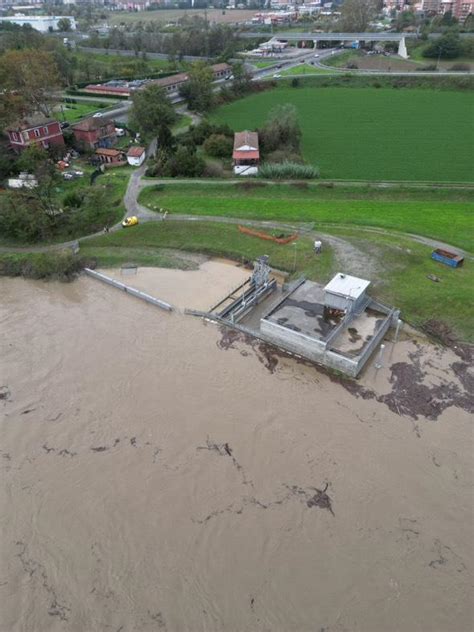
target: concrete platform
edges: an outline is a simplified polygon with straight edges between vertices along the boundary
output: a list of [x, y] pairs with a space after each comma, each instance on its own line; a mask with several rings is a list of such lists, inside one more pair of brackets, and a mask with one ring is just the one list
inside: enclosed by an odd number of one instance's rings
[[272, 312], [267, 316], [267, 320], [282, 326], [293, 331], [302, 333], [313, 338], [324, 339], [340, 323], [341, 317], [324, 318], [324, 299], [325, 295], [324, 288], [318, 284], [307, 281], [298, 288], [287, 298]]
[[368, 307], [365, 311], [350, 322], [348, 327], [342, 330], [340, 334], [335, 339], [334, 344], [329, 348], [339, 353], [353, 357], [357, 356], [363, 351], [365, 347], [373, 338], [386, 319], [387, 315], [369, 308]]

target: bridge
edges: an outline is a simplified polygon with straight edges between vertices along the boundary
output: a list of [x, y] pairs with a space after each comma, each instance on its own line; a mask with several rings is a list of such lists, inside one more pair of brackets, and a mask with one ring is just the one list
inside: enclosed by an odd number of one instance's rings
[[[394, 41], [399, 42], [398, 54], [404, 58], [408, 57], [406, 46], [405, 38], [416, 38], [418, 34], [414, 33], [378, 32], [346, 33], [335, 33], [329, 32], [325, 33], [309, 32], [299, 32], [289, 31], [272, 35], [272, 39], [276, 40], [295, 41], [312, 41], [317, 47], [317, 43], [322, 41], [345, 42], [363, 41], [368, 42], [381, 42]], [[261, 32], [244, 32], [239, 35], [246, 38], [259, 38], [264, 37], [268, 34]]]

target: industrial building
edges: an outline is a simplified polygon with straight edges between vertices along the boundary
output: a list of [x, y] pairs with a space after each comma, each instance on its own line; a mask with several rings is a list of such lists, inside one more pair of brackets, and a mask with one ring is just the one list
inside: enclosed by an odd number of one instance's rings
[[279, 286], [271, 274], [267, 257], [261, 257], [256, 263], [253, 275], [241, 286], [217, 304], [207, 315], [274, 345], [314, 362], [346, 374], [352, 377], [356, 377], [379, 346], [391, 326], [399, 326], [399, 310], [384, 305], [371, 298], [367, 293], [371, 281], [339, 273], [325, 286], [302, 278], [290, 287]]

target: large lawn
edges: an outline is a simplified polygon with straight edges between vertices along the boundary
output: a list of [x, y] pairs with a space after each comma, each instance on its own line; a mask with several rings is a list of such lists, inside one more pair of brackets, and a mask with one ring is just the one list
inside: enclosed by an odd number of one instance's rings
[[[362, 192], [358, 195], [363, 198], [365, 194], [367, 199], [337, 199], [338, 191], [310, 186], [306, 189], [295, 185], [278, 184], [254, 186], [247, 184], [169, 184], [146, 188], [141, 192], [140, 201], [152, 208], [166, 207], [170, 212], [258, 219], [297, 222], [314, 222], [318, 225], [340, 225], [369, 226], [422, 235], [441, 240], [473, 252], [473, 228], [474, 224], [473, 205], [468, 202], [437, 201], [430, 197], [430, 201], [403, 199], [403, 191], [396, 201], [373, 198]], [[353, 196], [357, 196], [357, 191], [353, 191]], [[334, 199], [327, 198], [334, 195]]]
[[474, 181], [474, 162], [471, 157], [474, 143], [474, 95], [468, 92], [440, 91], [425, 89], [280, 87], [273, 90], [253, 95], [220, 108], [210, 117], [215, 121], [228, 123], [234, 130], [254, 129], [263, 124], [270, 110], [277, 104], [293, 103], [297, 109], [303, 134], [303, 154], [308, 161], [320, 167], [322, 178], [390, 180]]

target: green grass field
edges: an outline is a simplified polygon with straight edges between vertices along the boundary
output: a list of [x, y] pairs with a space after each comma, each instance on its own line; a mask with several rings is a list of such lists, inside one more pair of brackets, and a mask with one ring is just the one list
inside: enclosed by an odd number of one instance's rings
[[[401, 192], [399, 200], [389, 201], [383, 198], [384, 193], [375, 191], [379, 198], [371, 199], [368, 193], [366, 199], [336, 199], [341, 193], [335, 189], [326, 189], [313, 185], [303, 189], [298, 185], [275, 184], [264, 186], [252, 186], [248, 184], [170, 184], [158, 187], [148, 187], [141, 192], [140, 201], [151, 208], [155, 206], [167, 208], [170, 212], [296, 222], [314, 222], [318, 225], [349, 225], [384, 228], [402, 232], [413, 233], [441, 240], [474, 252], [473, 235], [474, 216], [472, 204], [459, 202], [437, 201], [435, 197], [429, 201], [402, 199], [409, 194]], [[355, 190], [353, 196], [358, 196]], [[332, 195], [335, 199], [328, 199]]]
[[283, 76], [293, 76], [323, 74], [334, 74], [334, 71], [317, 67], [312, 66], [308, 64], [301, 64], [285, 70], [282, 70], [280, 74]]
[[[99, 103], [88, 103], [78, 102], [74, 104], [67, 103], [63, 104], [60, 110], [60, 120], [64, 120], [70, 123], [74, 123], [87, 116], [101, 109]], [[108, 103], [105, 105], [109, 106], [112, 104]]]
[[474, 140], [473, 94], [469, 92], [441, 91], [428, 89], [360, 88], [294, 88], [283, 86], [273, 90], [254, 95], [221, 107], [212, 114], [211, 119], [215, 122], [228, 123], [234, 130], [254, 129], [263, 124], [270, 110], [277, 104], [293, 103], [297, 109], [303, 134], [303, 154], [307, 161], [320, 167], [322, 178], [457, 182], [474, 181], [474, 162], [471, 157]]

